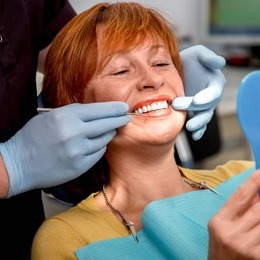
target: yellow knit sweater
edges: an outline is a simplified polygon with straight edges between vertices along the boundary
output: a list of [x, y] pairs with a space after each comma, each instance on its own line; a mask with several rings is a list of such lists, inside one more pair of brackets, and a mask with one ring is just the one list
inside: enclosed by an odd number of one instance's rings
[[[101, 211], [95, 201], [94, 196], [96, 194], [91, 194], [89, 197], [82, 201], [76, 206], [67, 211], [61, 213], [46, 220], [39, 229], [34, 240], [32, 250], [32, 260], [53, 260], [76, 259], [74, 251], [88, 244], [101, 240], [129, 235], [124, 225], [116, 218], [112, 212], [105, 212]], [[212, 170], [201, 170], [187, 169], [180, 167], [181, 172], [189, 179], [199, 183], [202, 180], [206, 181], [211, 187], [215, 187], [219, 184], [245, 170], [254, 166], [254, 162], [244, 161], [231, 161]]]

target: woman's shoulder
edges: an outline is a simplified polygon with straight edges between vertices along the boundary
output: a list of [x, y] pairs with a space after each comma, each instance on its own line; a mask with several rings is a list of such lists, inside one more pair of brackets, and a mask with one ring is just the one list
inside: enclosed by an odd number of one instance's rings
[[213, 187], [214, 187], [234, 176], [239, 174], [248, 169], [254, 167], [255, 163], [253, 161], [239, 160], [231, 160], [233, 161], [228, 161], [227, 163], [218, 166], [213, 169], [208, 170], [202, 169], [188, 169], [180, 167], [181, 170], [184, 176], [196, 182], [205, 181]]
[[232, 160], [222, 165], [217, 166], [213, 171], [221, 171], [219, 172], [225, 171], [230, 172], [230, 175], [236, 175], [250, 168], [255, 166], [255, 162], [254, 161], [242, 160]]
[[89, 218], [85, 217], [88, 210], [79, 209], [81, 208], [78, 204], [77, 206], [65, 211], [47, 218], [40, 227], [35, 235], [32, 246], [32, 259], [64, 259], [64, 257], [70, 259], [75, 259], [74, 252], [76, 249], [80, 248], [89, 243], [89, 233], [84, 228], [85, 235], [80, 227], [88, 226]]
[[55, 215], [45, 220], [45, 222], [61, 222], [66, 223], [70, 226], [76, 228], [77, 226], [81, 226], [81, 223], [84, 223], [84, 226], [89, 224], [88, 223], [98, 222], [102, 217], [102, 213], [98, 207], [98, 206], [95, 201], [94, 197], [97, 193], [94, 193], [90, 195], [85, 199], [80, 202], [75, 206], [71, 208], [70, 209]]
[[67, 236], [74, 237], [80, 244], [83, 240], [86, 245], [92, 242], [110, 237], [116, 237], [128, 234], [127, 233], [124, 228], [118, 220], [114, 216], [111, 212], [107, 212], [101, 211], [96, 202], [94, 196], [95, 198], [96, 193], [93, 193], [87, 198], [75, 206], [65, 211], [50, 217], [44, 221], [40, 229], [41, 232], [47, 233], [52, 232], [53, 236], [57, 236], [57, 234], [62, 234], [60, 239], [63, 239], [62, 236]]
[[[72, 235], [76, 238], [83, 238], [84, 231], [87, 230], [82, 231], [82, 227], [86, 228], [93, 225], [99, 221], [100, 221], [99, 214], [101, 212], [95, 204], [94, 195], [92, 193], [89, 197], [82, 201], [77, 205], [63, 212], [54, 215], [47, 218], [43, 223], [37, 233], [37, 237], [39, 234], [43, 238], [45, 234], [52, 234], [53, 237], [59, 235], [62, 237], [68, 235], [66, 234]], [[84, 233], [88, 235], [88, 232]], [[84, 241], [85, 238], [81, 240]]]

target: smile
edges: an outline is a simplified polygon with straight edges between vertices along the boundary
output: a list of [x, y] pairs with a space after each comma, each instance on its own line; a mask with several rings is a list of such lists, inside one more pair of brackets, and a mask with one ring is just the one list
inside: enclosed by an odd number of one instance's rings
[[152, 102], [151, 104], [142, 106], [143, 107], [138, 108], [135, 110], [134, 111], [135, 114], [141, 114], [148, 113], [152, 111], [162, 110], [163, 109], [167, 109], [168, 107], [168, 103], [165, 99], [164, 101]]

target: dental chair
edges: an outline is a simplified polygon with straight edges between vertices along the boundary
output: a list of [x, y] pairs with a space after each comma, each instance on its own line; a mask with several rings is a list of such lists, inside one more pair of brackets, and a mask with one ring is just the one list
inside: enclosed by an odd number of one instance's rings
[[[176, 141], [175, 150], [176, 150], [175, 154], [175, 158], [178, 164], [179, 165], [188, 168], [194, 167], [196, 163], [218, 153], [221, 150], [222, 144], [221, 134], [220, 131], [217, 111], [215, 111], [211, 120], [207, 125], [207, 129], [201, 139], [196, 141], [193, 140], [191, 132], [187, 131], [186, 128], [182, 130]], [[190, 119], [188, 114], [186, 122]]]

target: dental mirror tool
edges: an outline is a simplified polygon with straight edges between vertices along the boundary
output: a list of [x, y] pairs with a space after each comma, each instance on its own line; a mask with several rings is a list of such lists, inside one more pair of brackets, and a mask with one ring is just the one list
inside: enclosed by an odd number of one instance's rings
[[[37, 107], [37, 112], [40, 113], [45, 113], [50, 111], [54, 109], [52, 108], [45, 108], [39, 107], [38, 109]], [[143, 114], [139, 114], [128, 112], [126, 112], [125, 115], [141, 115]]]

